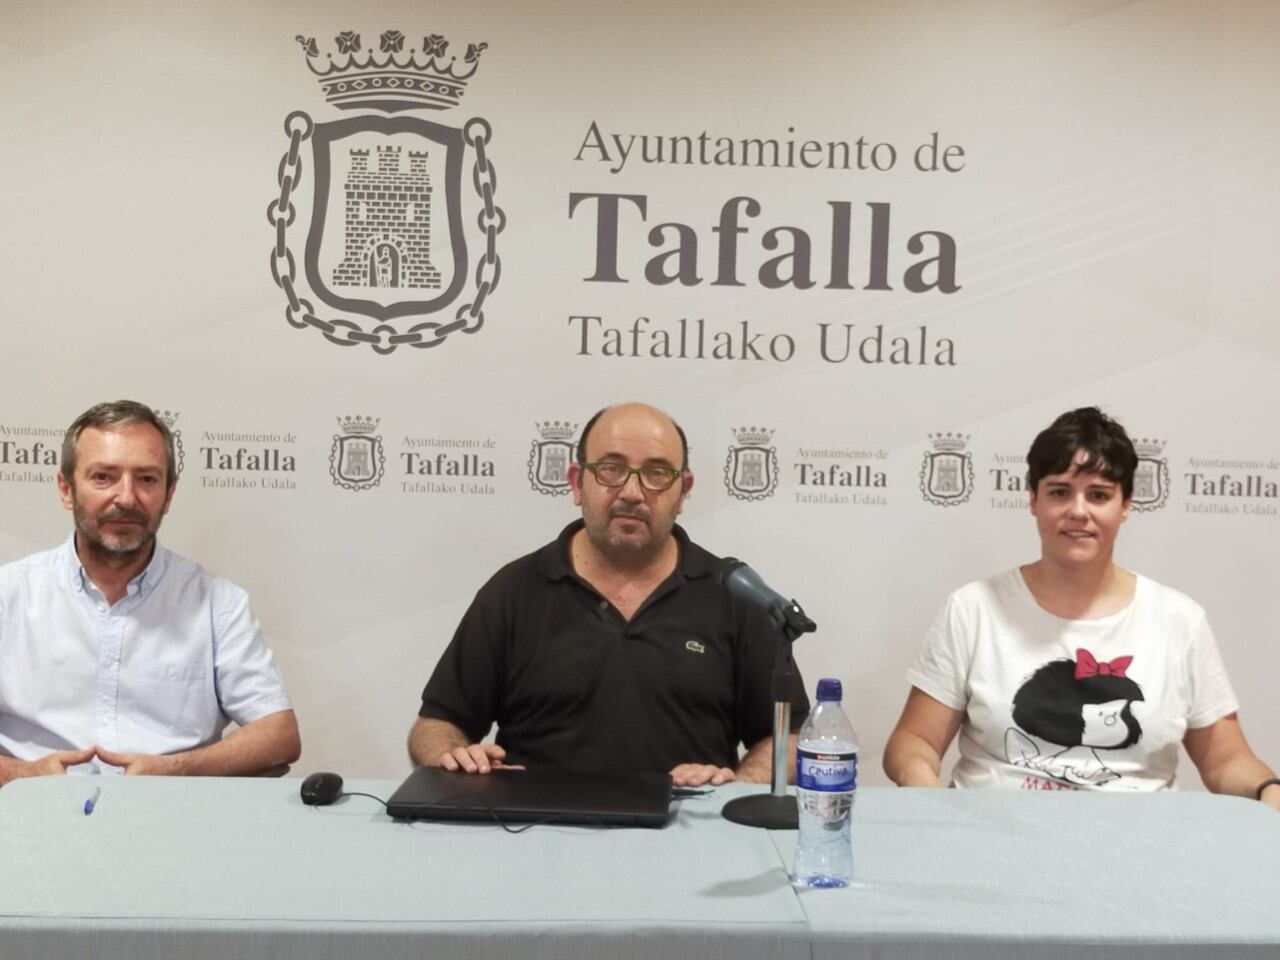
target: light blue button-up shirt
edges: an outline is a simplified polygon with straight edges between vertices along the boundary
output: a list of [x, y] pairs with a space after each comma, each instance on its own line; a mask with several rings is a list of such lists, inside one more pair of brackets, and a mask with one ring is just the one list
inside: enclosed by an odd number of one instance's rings
[[149, 566], [129, 583], [126, 594], [112, 607], [86, 574], [75, 551], [74, 536], [59, 547], [0, 567], [0, 749], [19, 759], [33, 760], [59, 749], [81, 749], [93, 745], [129, 753], [166, 754], [196, 748], [217, 740], [230, 720], [241, 725], [290, 707], [279, 673], [244, 591], [158, 544]]

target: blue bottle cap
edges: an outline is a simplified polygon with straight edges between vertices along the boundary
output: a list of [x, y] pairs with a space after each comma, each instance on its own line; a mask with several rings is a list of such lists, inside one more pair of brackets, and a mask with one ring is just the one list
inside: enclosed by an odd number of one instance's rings
[[835, 678], [821, 678], [818, 683], [816, 697], [819, 702], [826, 701], [842, 701], [842, 685], [840, 680]]

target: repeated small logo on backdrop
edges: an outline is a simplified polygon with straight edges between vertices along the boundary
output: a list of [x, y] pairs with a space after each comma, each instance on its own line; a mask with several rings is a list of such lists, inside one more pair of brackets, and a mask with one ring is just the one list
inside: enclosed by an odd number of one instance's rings
[[776, 447], [769, 446], [774, 432], [771, 428], [744, 427], [732, 430], [736, 443], [729, 445], [724, 474], [725, 485], [728, 493], [735, 498], [746, 501], [762, 500], [772, 496], [776, 489], [779, 479], [779, 468]]
[[959, 505], [968, 501], [974, 489], [974, 471], [972, 455], [966, 451], [969, 435], [948, 432], [928, 435], [934, 450], [925, 452], [920, 475], [920, 488], [925, 500], [936, 505], [945, 506]]
[[988, 504], [991, 509], [1021, 511], [1025, 511], [1029, 508], [1027, 464], [1025, 454], [994, 452], [990, 456], [986, 470]]
[[58, 428], [13, 424], [0, 422], [0, 483], [34, 483], [39, 484], [52, 482], [59, 468], [61, 445], [64, 430]]
[[353, 491], [365, 490], [379, 485], [384, 475], [385, 457], [381, 436], [375, 433], [381, 420], [368, 416], [347, 416], [337, 418], [342, 432], [333, 436], [330, 458], [330, 471], [334, 484]]
[[174, 411], [152, 408], [156, 414], [168, 428], [174, 440], [176, 463], [176, 472], [175, 477], [180, 477], [184, 468], [185, 456], [181, 430], [175, 425], [180, 414]]
[[208, 428], [201, 431], [198, 458], [200, 487], [224, 490], [259, 490], [296, 491], [298, 436], [291, 431], [244, 429], [225, 430]]
[[1131, 507], [1139, 511], [1154, 511], [1164, 506], [1168, 499], [1170, 484], [1168, 462], [1162, 455], [1166, 441], [1146, 438], [1134, 439], [1134, 447], [1138, 457], [1134, 478]]
[[568, 469], [575, 456], [574, 440], [578, 425], [559, 421], [548, 421], [535, 424], [541, 437], [532, 441], [528, 463], [528, 478], [532, 489], [542, 494], [553, 496], [559, 496], [569, 493]]
[[1280, 517], [1280, 458], [1264, 456], [1206, 456], [1197, 454], [1187, 458], [1181, 477], [1183, 484], [1180, 491], [1184, 512], [1199, 515], [1269, 517]]
[[[278, 168], [279, 192], [267, 209], [276, 234], [271, 260], [272, 277], [287, 297], [286, 320], [297, 329], [315, 328], [331, 342], [342, 345], [365, 344], [385, 355], [404, 345], [420, 348], [439, 346], [453, 333], [475, 333], [485, 324], [485, 301], [497, 288], [502, 271], [495, 240], [505, 227], [505, 212], [495, 205], [496, 172], [487, 150], [492, 128], [483, 118], [471, 118], [459, 129], [425, 119], [413, 111], [447, 110], [459, 104], [488, 44], [469, 44], [459, 58], [445, 37], [428, 33], [416, 49], [399, 30], [386, 30], [378, 38], [376, 51], [356, 31], [342, 31], [333, 38], [334, 51], [322, 54], [315, 37], [296, 37], [329, 105], [353, 113], [334, 121], [317, 122], [301, 110], [290, 114], [284, 124], [290, 141]], [[471, 278], [468, 230], [474, 218], [463, 214], [465, 180], [473, 182], [483, 249], [474, 271], [474, 287], [467, 301], [449, 314], [431, 319], [460, 300]], [[467, 151], [473, 157], [464, 180]], [[301, 148], [309, 140], [310, 155]]]
[[796, 448], [795, 458], [789, 465], [794, 474], [795, 484], [791, 492], [795, 503], [816, 506], [839, 506], [882, 507], [888, 505], [888, 450], [860, 448], [845, 444], [803, 445]]

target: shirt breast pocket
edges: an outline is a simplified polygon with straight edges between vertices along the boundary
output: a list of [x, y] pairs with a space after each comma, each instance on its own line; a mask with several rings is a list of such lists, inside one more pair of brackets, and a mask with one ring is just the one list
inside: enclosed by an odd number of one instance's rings
[[203, 663], [176, 663], [154, 662], [138, 666], [122, 677], [121, 701], [125, 706], [125, 719], [148, 731], [183, 741], [185, 746], [195, 746], [212, 733], [213, 719], [209, 715], [210, 700], [208, 666]]

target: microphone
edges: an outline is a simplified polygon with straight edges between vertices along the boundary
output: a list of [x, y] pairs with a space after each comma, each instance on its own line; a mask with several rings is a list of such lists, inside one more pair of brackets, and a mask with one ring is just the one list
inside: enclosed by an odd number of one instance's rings
[[793, 642], [802, 634], [816, 629], [816, 624], [808, 618], [795, 600], [790, 600], [767, 585], [751, 567], [736, 558], [724, 558], [718, 577], [733, 597], [768, 614], [780, 634], [775, 641], [774, 665], [771, 678], [771, 690], [773, 705], [772, 730], [772, 769], [771, 790], [768, 795], [756, 794], [732, 799], [724, 807], [722, 816], [733, 822], [757, 827], [790, 828], [798, 822], [796, 800], [787, 794], [788, 739], [793, 698], [796, 694], [792, 654]]
[[768, 586], [754, 569], [736, 558], [724, 558], [720, 579], [734, 596], [768, 614], [777, 627], [793, 639], [801, 634], [816, 630], [816, 626], [794, 599], [789, 599]]

